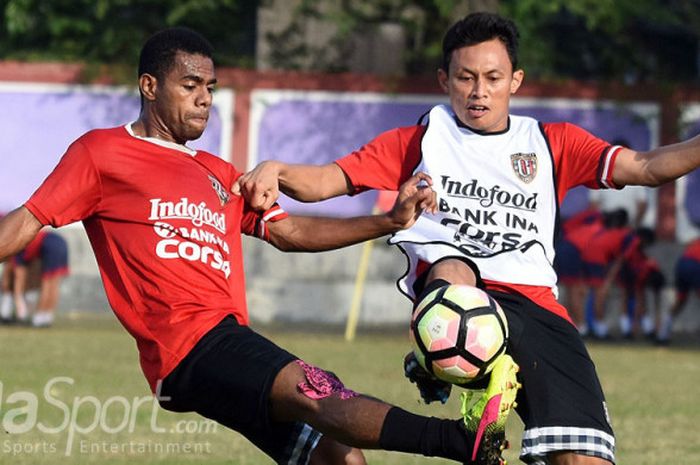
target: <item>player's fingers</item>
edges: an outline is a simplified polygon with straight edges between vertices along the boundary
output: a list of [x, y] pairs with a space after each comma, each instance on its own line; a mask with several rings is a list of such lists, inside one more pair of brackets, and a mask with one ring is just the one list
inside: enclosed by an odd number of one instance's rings
[[240, 196], [241, 194], [241, 190], [240, 177], [238, 181], [237, 179], [232, 186], [231, 189], [231, 193], [235, 195]]
[[251, 208], [255, 210], [262, 211], [268, 209], [267, 204], [271, 202], [268, 201], [269, 198], [265, 192], [259, 191], [248, 191], [244, 190], [244, 197], [248, 203]]
[[424, 188], [423, 191], [427, 197], [424, 203], [424, 210], [434, 215], [437, 211], [437, 195], [435, 191], [431, 188]]
[[429, 186], [432, 186], [432, 179], [427, 173], [423, 172], [418, 172], [413, 175], [413, 178], [417, 178], [417, 183], [424, 182]]
[[277, 198], [276, 196], [270, 195], [268, 194], [270, 193], [266, 193], [263, 200], [262, 205], [262, 210], [267, 210], [271, 208], [274, 204]]

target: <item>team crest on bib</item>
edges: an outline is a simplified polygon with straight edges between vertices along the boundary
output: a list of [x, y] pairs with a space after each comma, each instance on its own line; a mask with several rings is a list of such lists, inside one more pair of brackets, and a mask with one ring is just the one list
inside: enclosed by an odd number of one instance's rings
[[511, 165], [515, 173], [520, 179], [522, 181], [529, 184], [535, 177], [537, 173], [537, 155], [534, 153], [516, 153], [510, 155], [511, 161]]
[[220, 200], [221, 205], [224, 206], [230, 199], [228, 192], [223, 187], [219, 181], [213, 175], [207, 175], [212, 184], [212, 187], [215, 191]]

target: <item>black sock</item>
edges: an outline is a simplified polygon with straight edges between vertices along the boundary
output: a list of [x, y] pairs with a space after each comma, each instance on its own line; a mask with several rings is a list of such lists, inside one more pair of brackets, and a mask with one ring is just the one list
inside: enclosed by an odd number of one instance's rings
[[474, 439], [464, 428], [461, 420], [454, 420], [420, 416], [394, 406], [387, 414], [381, 431], [379, 443], [381, 448], [385, 450], [421, 454], [425, 456], [434, 456], [466, 462], [471, 455]]

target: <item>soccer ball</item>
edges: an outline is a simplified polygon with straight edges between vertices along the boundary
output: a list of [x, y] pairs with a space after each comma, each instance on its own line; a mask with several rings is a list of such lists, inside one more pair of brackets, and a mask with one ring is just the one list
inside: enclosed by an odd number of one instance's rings
[[508, 336], [508, 328], [505, 314], [497, 302], [482, 290], [471, 286], [461, 285], [449, 285], [437, 289], [426, 296], [415, 308], [410, 327], [410, 335], [415, 356], [420, 365], [430, 373], [441, 380], [460, 385], [478, 380], [490, 372], [496, 359], [505, 352]]

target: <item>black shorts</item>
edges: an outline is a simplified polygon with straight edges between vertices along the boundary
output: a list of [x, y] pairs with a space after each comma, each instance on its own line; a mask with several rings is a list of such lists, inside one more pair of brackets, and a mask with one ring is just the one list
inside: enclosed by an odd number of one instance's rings
[[489, 292], [500, 304], [507, 316], [510, 333], [508, 351], [520, 367], [519, 377], [523, 386], [518, 395], [516, 410], [526, 426], [522, 441], [521, 460], [527, 463], [541, 463], [548, 452], [571, 451], [585, 455], [600, 457], [614, 463], [615, 441], [604, 396], [594, 365], [576, 328], [570, 322], [535, 304], [525, 297], [497, 292]]
[[240, 433], [280, 464], [305, 465], [322, 435], [303, 422], [285, 423], [271, 421], [269, 417], [269, 396], [273, 381], [281, 369], [297, 358], [246, 326], [239, 325], [234, 316], [228, 316], [203, 337], [193, 349], [163, 381], [160, 392], [160, 404], [164, 409], [179, 412], [196, 412]]

